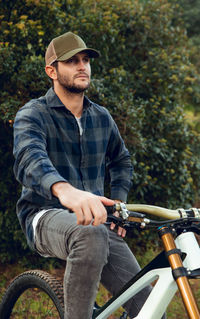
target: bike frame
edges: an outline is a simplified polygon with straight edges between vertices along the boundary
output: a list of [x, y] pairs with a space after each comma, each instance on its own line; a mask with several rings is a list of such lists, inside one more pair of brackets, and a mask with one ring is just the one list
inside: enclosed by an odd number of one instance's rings
[[200, 314], [189, 283], [187, 273], [183, 270], [187, 269], [188, 271], [197, 270], [199, 277], [200, 275], [200, 251], [199, 246], [193, 232], [183, 232], [177, 236], [176, 240], [174, 240], [171, 231], [168, 227], [161, 227], [159, 230], [159, 234], [163, 243], [164, 251], [155, 258], [127, 283], [124, 287], [116, 296], [112, 298], [102, 307], [94, 312], [92, 319], [105, 319], [121, 306], [127, 302], [131, 298], [145, 287], [154, 282], [154, 286], [149, 296], [139, 313], [134, 319], [160, 319], [163, 315], [174, 296], [177, 290], [179, 290], [182, 297], [183, 303], [190, 319], [200, 319]]
[[157, 281], [153, 289], [145, 303], [139, 313], [135, 319], [160, 319], [164, 313], [167, 307], [177, 290], [177, 285], [173, 278], [170, 267], [166, 268], [163, 268], [151, 270], [140, 278], [116, 299], [111, 302], [113, 303], [104, 306], [104, 311], [98, 315], [93, 317], [99, 319], [105, 319], [126, 302], [132, 297], [145, 287], [150, 284], [157, 280]]

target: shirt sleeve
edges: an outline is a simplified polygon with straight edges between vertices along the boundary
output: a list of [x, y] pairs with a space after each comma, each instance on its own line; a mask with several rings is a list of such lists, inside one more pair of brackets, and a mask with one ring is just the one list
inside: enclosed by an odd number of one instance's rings
[[51, 187], [55, 182], [66, 181], [58, 172], [52, 163], [48, 156], [47, 147], [47, 142], [44, 123], [40, 114], [34, 106], [29, 108], [23, 108], [17, 113], [14, 124], [14, 146], [13, 150], [15, 159], [14, 168], [14, 173], [17, 180], [24, 186], [32, 190], [38, 194], [46, 198], [51, 200], [53, 196], [51, 191]]
[[126, 147], [118, 129], [116, 124], [111, 117], [111, 125], [112, 129], [109, 141], [107, 155], [107, 166], [109, 171], [111, 182], [111, 198], [121, 200], [126, 202], [128, 193], [132, 183], [133, 167], [131, 161], [130, 155]]

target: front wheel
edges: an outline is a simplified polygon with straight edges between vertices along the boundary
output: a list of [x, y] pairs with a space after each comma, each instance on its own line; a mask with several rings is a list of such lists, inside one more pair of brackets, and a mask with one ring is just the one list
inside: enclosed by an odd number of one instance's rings
[[11, 318], [16, 319], [23, 319], [27, 318], [32, 319], [52, 318], [57, 319], [57, 318], [64, 319], [64, 309], [63, 286], [61, 282], [51, 275], [43, 271], [39, 270], [30, 270], [32, 271], [27, 271], [15, 277], [8, 287], [2, 299], [0, 306], [0, 319], [7, 319]]

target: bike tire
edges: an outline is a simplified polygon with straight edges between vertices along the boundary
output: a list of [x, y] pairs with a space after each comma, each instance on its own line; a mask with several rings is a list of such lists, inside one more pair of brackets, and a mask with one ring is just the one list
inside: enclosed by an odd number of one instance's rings
[[[64, 308], [63, 287], [62, 282], [57, 279], [53, 276], [46, 272], [39, 270], [31, 270], [22, 273], [13, 279], [6, 290], [2, 299], [0, 306], [0, 319], [18, 318], [27, 318], [31, 319], [34, 318], [41, 319], [45, 318], [47, 319], [52, 318], [56, 319], [57, 318], [64, 319]], [[33, 306], [35, 313], [30, 313], [30, 300], [33, 300], [35, 306]], [[26, 296], [23, 305], [23, 296], [29, 294], [31, 296]], [[43, 301], [38, 300], [40, 293]], [[46, 309], [50, 305], [51, 309]], [[25, 302], [29, 303], [26, 307]], [[32, 298], [35, 294], [35, 300]], [[34, 308], [40, 307], [40, 309], [36, 309]], [[35, 314], [37, 310], [39, 313]]]

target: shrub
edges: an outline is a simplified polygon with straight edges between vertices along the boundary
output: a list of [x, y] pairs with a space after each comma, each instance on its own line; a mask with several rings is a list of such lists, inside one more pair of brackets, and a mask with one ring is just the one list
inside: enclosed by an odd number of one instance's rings
[[[0, 240], [1, 262], [10, 261], [14, 260], [16, 258], [17, 252], [21, 250], [21, 246], [26, 247], [25, 239], [19, 227], [19, 224], [16, 217], [15, 208], [15, 204], [17, 200], [19, 193], [19, 186], [15, 180], [12, 169], [13, 164], [14, 160], [12, 156], [12, 127], [8, 124], [6, 124], [1, 121], [0, 124], [0, 141], [1, 145], [0, 154], [0, 165], [1, 169], [0, 192], [0, 225], [1, 233]], [[9, 248], [9, 254], [8, 251], [8, 246]]]

